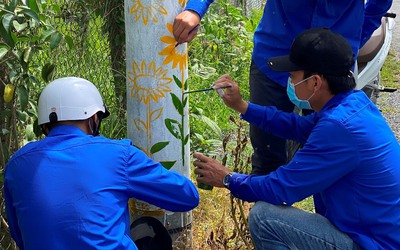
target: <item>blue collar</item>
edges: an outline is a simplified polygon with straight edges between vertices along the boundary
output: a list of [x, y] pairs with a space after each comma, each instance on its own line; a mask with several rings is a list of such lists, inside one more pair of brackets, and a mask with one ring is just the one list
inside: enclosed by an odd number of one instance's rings
[[49, 136], [54, 136], [61, 135], [72, 134], [80, 136], [88, 136], [86, 133], [79, 128], [75, 126], [69, 125], [60, 125], [51, 129], [51, 130], [48, 135]]
[[332, 97], [325, 105], [321, 110], [319, 113], [321, 113], [336, 106], [345, 98], [356, 91], [357, 90], [352, 90], [342, 93], [338, 94]]

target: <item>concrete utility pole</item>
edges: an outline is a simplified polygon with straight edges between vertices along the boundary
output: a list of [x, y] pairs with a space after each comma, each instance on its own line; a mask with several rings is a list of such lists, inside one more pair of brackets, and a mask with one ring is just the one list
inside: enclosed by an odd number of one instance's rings
[[[166, 168], [175, 170], [190, 178], [189, 149], [188, 102], [188, 96], [182, 93], [188, 88], [185, 84], [187, 77], [187, 49], [186, 44], [177, 45], [172, 33], [172, 26], [175, 16], [181, 12], [186, 2], [185, 0], [170, 0], [166, 1], [154, 0], [125, 0], [126, 50], [127, 80], [127, 117], [128, 137], [151, 158], [162, 163]], [[192, 240], [191, 227], [192, 213], [172, 213], [138, 200], [132, 200], [130, 204], [132, 220], [145, 216], [153, 216], [160, 220], [169, 231], [174, 243], [179, 249], [186, 249], [191, 248]]]

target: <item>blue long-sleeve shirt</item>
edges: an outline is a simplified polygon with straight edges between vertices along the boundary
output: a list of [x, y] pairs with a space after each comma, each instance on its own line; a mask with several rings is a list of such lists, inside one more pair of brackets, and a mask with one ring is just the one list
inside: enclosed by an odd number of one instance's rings
[[[344, 36], [349, 42], [356, 58], [359, 49], [371, 36], [374, 30], [380, 26], [382, 16], [385, 14], [392, 4], [392, 0], [367, 0], [364, 6], [364, 0], [304, 0], [300, 1], [286, 0], [268, 0], [265, 6], [263, 15], [257, 28], [254, 35], [254, 46], [252, 59], [259, 69], [263, 73], [272, 80], [283, 86], [287, 86], [288, 73], [275, 72], [270, 69], [267, 64], [269, 58], [288, 54], [292, 43], [296, 36], [307, 29], [315, 27], [326, 27]], [[190, 0], [185, 9], [197, 12], [202, 18], [213, 0]]]
[[290, 113], [279, 111], [273, 107], [264, 107], [249, 103], [248, 109], [242, 118], [268, 132], [272, 134], [304, 143], [304, 147], [298, 151], [290, 163], [280, 167], [274, 172], [265, 176], [234, 174], [230, 183], [229, 188], [234, 196], [247, 201], [263, 201], [278, 205], [286, 204], [290, 205], [312, 195], [315, 196], [316, 210], [331, 221], [340, 230], [348, 234], [351, 238], [365, 249], [400, 249], [400, 146], [393, 133], [377, 108], [362, 91], [353, 91], [334, 96], [319, 113], [303, 117]]
[[6, 213], [12, 236], [20, 249], [40, 249], [44, 250], [81, 249], [137, 249], [130, 237], [128, 199], [132, 197], [171, 211], [187, 211], [197, 207], [199, 200], [197, 189], [189, 179], [173, 171], [168, 171], [161, 165], [153, 161], [131, 144], [131, 140], [112, 140], [99, 136], [95, 137], [86, 135], [82, 130], [73, 126], [59, 126], [52, 129], [47, 137], [40, 141], [29, 143], [14, 154], [7, 164], [5, 174], [5, 189]]

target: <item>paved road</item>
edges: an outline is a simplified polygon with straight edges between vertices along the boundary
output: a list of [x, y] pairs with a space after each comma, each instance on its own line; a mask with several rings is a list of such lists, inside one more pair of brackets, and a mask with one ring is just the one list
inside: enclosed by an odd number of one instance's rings
[[392, 5], [391, 12], [393, 12], [397, 14], [396, 20], [396, 24], [394, 28], [392, 42], [391, 47], [396, 53], [399, 58], [400, 56], [400, 1], [398, 0], [394, 0]]
[[[382, 113], [395, 134], [398, 140], [400, 141], [400, 92], [399, 88], [396, 92], [390, 93], [381, 93], [378, 102], [378, 106], [381, 109]], [[392, 6], [391, 11], [397, 14], [396, 20], [395, 18], [396, 24], [393, 33], [392, 41], [391, 46], [391, 50], [394, 51], [397, 57], [400, 61], [400, 0], [394, 0]]]

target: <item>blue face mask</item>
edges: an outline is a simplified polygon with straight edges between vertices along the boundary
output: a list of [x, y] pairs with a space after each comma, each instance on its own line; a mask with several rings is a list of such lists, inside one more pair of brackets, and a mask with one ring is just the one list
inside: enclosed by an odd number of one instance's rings
[[295, 84], [292, 83], [290, 77], [288, 78], [287, 89], [287, 94], [291, 102], [299, 108], [302, 109], [312, 109], [310, 103], [309, 104], [309, 99], [315, 94], [315, 90], [313, 93], [308, 99], [304, 100], [299, 99], [296, 94], [295, 91], [295, 86], [296, 86], [304, 82], [314, 76], [311, 76], [307, 78], [302, 80]]

